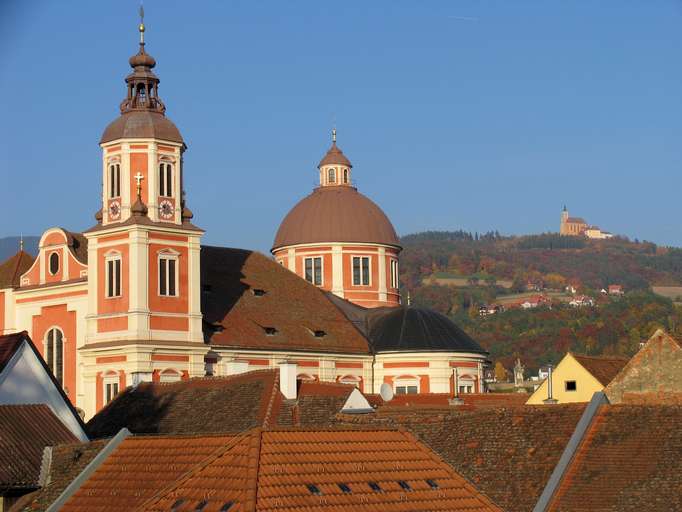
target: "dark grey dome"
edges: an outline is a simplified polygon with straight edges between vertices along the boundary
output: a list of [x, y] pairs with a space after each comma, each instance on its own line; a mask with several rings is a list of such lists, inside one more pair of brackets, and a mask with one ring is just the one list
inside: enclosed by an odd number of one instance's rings
[[413, 307], [382, 308], [370, 314], [369, 321], [369, 337], [375, 352], [398, 351], [441, 351], [487, 353], [481, 346], [446, 316], [431, 310]]

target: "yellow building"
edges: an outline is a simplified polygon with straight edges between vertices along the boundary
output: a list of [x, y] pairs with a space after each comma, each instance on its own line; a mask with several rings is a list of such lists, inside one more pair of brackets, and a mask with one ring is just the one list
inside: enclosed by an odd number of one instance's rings
[[[552, 372], [552, 397], [558, 403], [562, 404], [566, 403], [589, 402], [595, 392], [602, 391], [627, 363], [628, 359], [617, 357], [588, 356], [573, 354], [568, 352]], [[525, 404], [532, 405], [542, 405], [548, 397], [548, 383], [546, 378]]]

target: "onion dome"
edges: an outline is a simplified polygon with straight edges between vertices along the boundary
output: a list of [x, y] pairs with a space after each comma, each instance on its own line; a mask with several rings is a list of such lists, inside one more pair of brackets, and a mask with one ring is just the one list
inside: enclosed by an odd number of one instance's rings
[[98, 224], [101, 224], [103, 219], [103, 209], [101, 208], [95, 213], [94, 217]]
[[148, 209], [146, 205], [142, 200], [139, 188], [138, 189], [137, 198], [134, 204], [132, 205], [131, 210], [133, 217], [143, 217], [147, 215]]
[[353, 187], [347, 186], [324, 186], [316, 189], [308, 196], [295, 205], [281, 223], [274, 240], [273, 251], [278, 248], [297, 244], [342, 242], [361, 243], [374, 243], [400, 247], [400, 242], [393, 226], [388, 218], [376, 204]]
[[127, 86], [127, 95], [120, 105], [121, 116], [107, 126], [101, 138], [100, 143], [105, 143], [122, 138], [155, 138], [173, 142], [184, 143], [178, 128], [165, 115], [166, 108], [158, 95], [158, 85], [160, 81], [152, 70], [156, 64], [155, 58], [145, 52], [144, 34], [145, 28], [142, 22], [139, 27], [140, 35], [139, 51], [128, 60], [133, 70], [125, 79]]
[[434, 351], [487, 353], [481, 346], [447, 317], [440, 313], [427, 309], [405, 306], [373, 310], [368, 318], [369, 324], [369, 337], [375, 352], [399, 351]]

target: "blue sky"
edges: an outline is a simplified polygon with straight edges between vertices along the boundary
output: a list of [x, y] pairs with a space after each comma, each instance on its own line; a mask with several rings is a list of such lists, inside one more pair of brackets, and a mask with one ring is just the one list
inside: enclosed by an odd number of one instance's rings
[[[352, 161], [358, 188], [384, 208], [400, 234], [429, 229], [497, 230], [508, 235], [557, 230], [561, 206], [606, 230], [682, 247], [682, 1], [613, 0], [572, 2], [567, 0], [375, 1], [224, 1], [200, 2], [145, 0], [148, 51], [156, 58], [161, 97], [187, 142], [185, 174], [188, 201], [207, 243], [268, 250], [282, 217], [316, 185], [316, 164], [329, 146], [331, 125], [336, 122], [339, 145]], [[105, 126], [117, 116], [130, 56], [136, 51], [137, 2], [127, 0], [50, 2], [9, 0], [0, 4], [0, 129], [0, 235], [39, 234], [53, 224], [79, 231], [93, 225], [101, 179], [98, 141]]]

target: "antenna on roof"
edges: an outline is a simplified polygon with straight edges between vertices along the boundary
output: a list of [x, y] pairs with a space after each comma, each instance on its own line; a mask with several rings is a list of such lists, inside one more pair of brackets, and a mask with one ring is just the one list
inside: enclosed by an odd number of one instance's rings
[[394, 396], [394, 393], [391, 385], [387, 383], [383, 383], [380, 388], [380, 395], [384, 402], [388, 402], [392, 400]]

